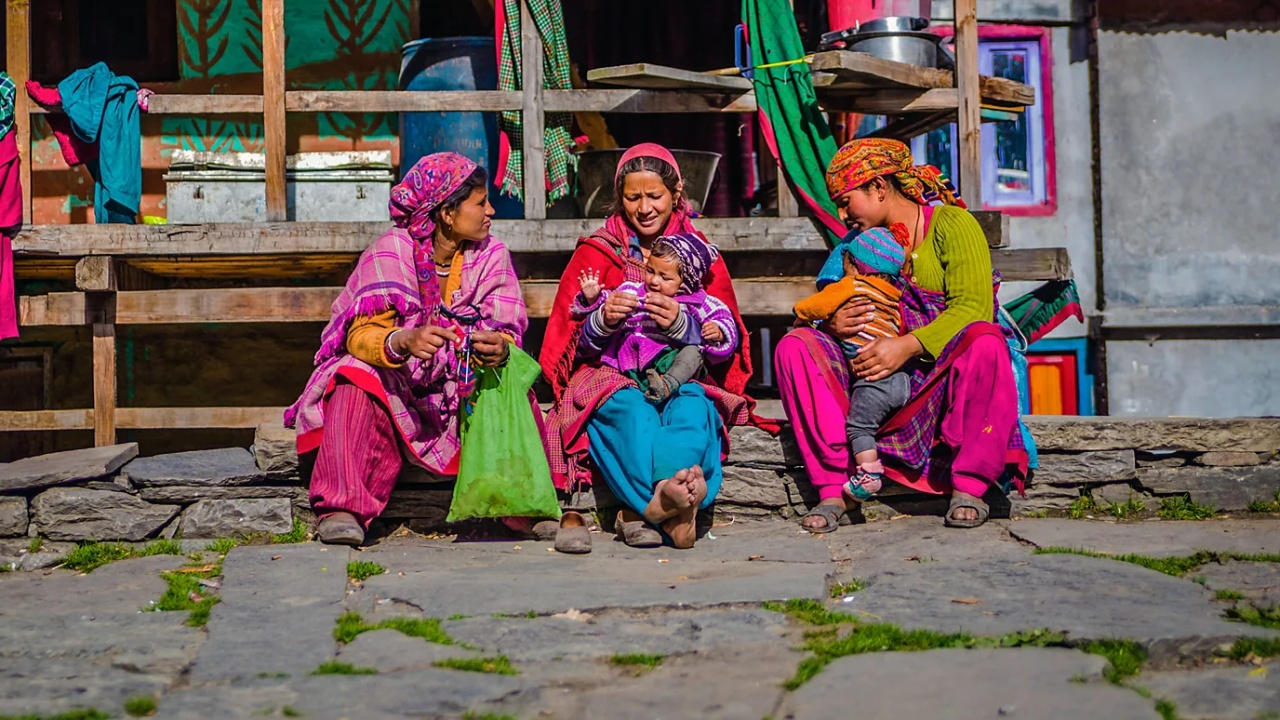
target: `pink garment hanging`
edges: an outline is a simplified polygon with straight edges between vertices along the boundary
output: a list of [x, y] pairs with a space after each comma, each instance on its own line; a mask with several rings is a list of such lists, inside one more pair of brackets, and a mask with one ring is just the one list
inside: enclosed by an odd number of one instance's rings
[[20, 179], [20, 165], [15, 131], [11, 130], [0, 141], [0, 340], [19, 336], [12, 248], [11, 239], [21, 227], [23, 219], [22, 189]]

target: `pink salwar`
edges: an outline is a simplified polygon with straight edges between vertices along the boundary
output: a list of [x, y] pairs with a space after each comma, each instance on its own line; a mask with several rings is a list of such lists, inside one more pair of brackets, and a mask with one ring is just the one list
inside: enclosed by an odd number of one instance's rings
[[[979, 497], [999, 478], [1006, 468], [1009, 437], [1016, 427], [1018, 412], [1016, 387], [1005, 342], [995, 334], [978, 337], [952, 361], [946, 380], [946, 399], [939, 421], [937, 443], [945, 448], [950, 458], [950, 476], [936, 472], [927, 477], [887, 465], [887, 476], [918, 491], [944, 495], [953, 489]], [[815, 357], [803, 339], [792, 333], [780, 341], [775, 352], [775, 367], [785, 413], [792, 423], [799, 449], [811, 481], [823, 500], [839, 498], [852, 470], [846, 429], [847, 397], [838, 397], [818, 364], [826, 359]]]
[[403, 457], [398, 432], [386, 409], [378, 405], [372, 395], [349, 382], [338, 379], [324, 402], [325, 422], [312, 473], [309, 492], [311, 505], [320, 519], [337, 512], [347, 512], [353, 515], [364, 529], [383, 512], [403, 466]]

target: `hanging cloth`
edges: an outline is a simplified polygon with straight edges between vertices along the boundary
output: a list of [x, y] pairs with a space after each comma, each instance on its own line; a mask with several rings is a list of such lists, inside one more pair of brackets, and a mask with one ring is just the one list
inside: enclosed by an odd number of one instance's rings
[[[525, 0], [543, 44], [544, 54], [544, 87], [553, 90], [572, 90], [571, 70], [562, 10], [559, 0]], [[569, 113], [546, 113], [545, 118], [544, 145], [548, 204], [568, 195], [570, 191], [569, 174], [577, 161], [571, 153], [574, 143], [571, 133], [573, 116]], [[499, 91], [522, 91], [521, 25], [520, 0], [501, 0], [495, 4], [495, 23], [498, 36]], [[521, 112], [502, 112], [498, 118], [501, 135], [497, 176], [494, 180], [504, 194], [518, 199], [523, 198], [523, 125]]]
[[825, 116], [818, 104], [808, 63], [799, 61], [806, 55], [789, 0], [743, 0], [742, 14], [755, 67], [751, 72], [762, 130], [770, 150], [802, 202], [809, 207], [825, 229], [828, 246], [833, 246], [845, 235], [846, 229], [826, 191], [825, 170], [837, 147]]

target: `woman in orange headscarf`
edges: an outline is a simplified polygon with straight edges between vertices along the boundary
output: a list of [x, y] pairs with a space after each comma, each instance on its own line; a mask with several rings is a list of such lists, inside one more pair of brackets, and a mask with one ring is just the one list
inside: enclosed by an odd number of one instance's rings
[[[1026, 454], [1018, 427], [1017, 391], [1004, 332], [994, 321], [998, 284], [983, 231], [945, 177], [933, 166], [914, 166], [907, 146], [892, 139], [858, 139], [843, 146], [827, 168], [827, 187], [847, 225], [856, 233], [877, 227], [889, 228], [909, 238], [902, 299], [903, 335], [868, 342], [851, 365], [855, 377], [875, 381], [902, 369], [911, 375], [912, 399], [877, 433], [877, 447], [888, 477], [921, 492], [951, 495], [947, 526], [975, 527], [987, 521], [990, 509], [980, 498], [1006, 475], [1020, 483], [1026, 468]], [[807, 471], [822, 500], [801, 522], [815, 534], [834, 530], [854, 500], [843, 491], [851, 466], [845, 423], [849, 407], [850, 372], [837, 341], [855, 337], [874, 317], [874, 306], [855, 299], [843, 305], [821, 328], [797, 328], [781, 340], [774, 355], [784, 409], [794, 428]]]

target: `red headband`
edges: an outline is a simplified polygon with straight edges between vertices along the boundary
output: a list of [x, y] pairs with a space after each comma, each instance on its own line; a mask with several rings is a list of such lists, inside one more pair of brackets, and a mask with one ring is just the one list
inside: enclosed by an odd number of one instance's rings
[[641, 143], [630, 148], [624, 153], [618, 164], [615, 176], [615, 183], [621, 176], [621, 170], [626, 163], [638, 157], [648, 157], [664, 161], [673, 168], [678, 178], [682, 179], [680, 169], [670, 151], [661, 145], [654, 143]]

